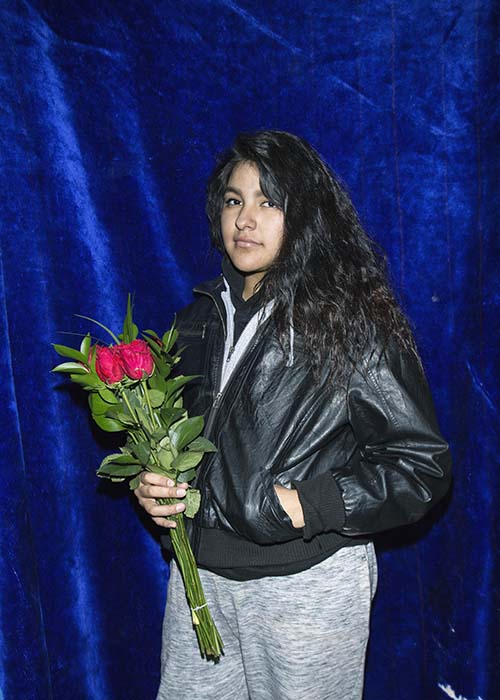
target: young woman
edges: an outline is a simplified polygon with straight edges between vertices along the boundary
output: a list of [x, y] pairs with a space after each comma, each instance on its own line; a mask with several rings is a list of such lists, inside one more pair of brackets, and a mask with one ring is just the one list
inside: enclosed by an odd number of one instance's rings
[[[408, 324], [389, 288], [382, 259], [362, 228], [349, 197], [320, 157], [304, 140], [278, 130], [239, 135], [231, 149], [222, 156], [209, 182], [207, 209], [213, 244], [223, 253], [222, 276], [195, 289], [197, 299], [178, 315], [183, 373], [203, 375], [185, 391], [185, 404], [191, 414], [206, 416], [206, 434], [219, 448], [200, 468], [197, 487], [202, 491], [202, 506], [192, 525], [191, 537], [207, 599], [225, 645], [224, 655], [216, 665], [200, 658], [180, 577], [172, 564], [164, 629], [161, 682], [158, 699], [279, 700], [307, 697], [316, 700], [360, 700], [371, 603], [376, 586], [376, 562], [371, 538], [376, 532], [418, 521], [447, 491], [450, 481], [449, 450], [439, 431], [427, 385]], [[159, 526], [173, 528], [172, 514], [181, 511], [187, 484], [174, 484], [155, 474], [145, 474], [136, 497]], [[156, 497], [179, 498], [176, 506], [158, 506]]]

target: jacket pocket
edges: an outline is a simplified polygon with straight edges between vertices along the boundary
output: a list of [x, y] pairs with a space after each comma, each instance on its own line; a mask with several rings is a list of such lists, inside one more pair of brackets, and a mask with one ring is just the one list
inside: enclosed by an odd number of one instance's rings
[[264, 487], [262, 507], [259, 520], [256, 524], [256, 537], [265, 536], [267, 542], [277, 543], [300, 538], [303, 536], [303, 528], [295, 528], [290, 517], [283, 507], [274, 489], [275, 482], [271, 475], [264, 474], [262, 477]]

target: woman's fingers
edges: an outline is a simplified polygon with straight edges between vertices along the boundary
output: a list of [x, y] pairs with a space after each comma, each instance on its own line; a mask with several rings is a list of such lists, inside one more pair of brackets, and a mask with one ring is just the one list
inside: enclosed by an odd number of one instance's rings
[[183, 512], [185, 509], [185, 503], [178, 503], [166, 505], [162, 505], [158, 504], [157, 499], [167, 498], [174, 499], [180, 499], [185, 497], [189, 485], [185, 482], [177, 484], [172, 480], [164, 476], [150, 472], [142, 472], [140, 479], [140, 484], [134, 491], [139, 503], [152, 518], [154, 522], [162, 527], [171, 528], [176, 526], [175, 521], [169, 519], [170, 516]]
[[163, 518], [159, 518], [156, 517], [152, 518], [155, 523], [161, 527], [168, 528], [174, 528], [177, 526], [176, 525], [175, 521], [170, 520]]
[[174, 520], [171, 520], [167, 517], [183, 512], [185, 509], [185, 503], [180, 503], [168, 505], [159, 505], [155, 499], [145, 499], [138, 497], [138, 500], [140, 504], [156, 523], [162, 527], [175, 528], [176, 524]]
[[137, 490], [143, 498], [183, 498], [186, 494], [186, 489], [176, 486], [172, 487], [154, 486], [142, 485]]
[[[142, 471], [140, 477], [141, 483], [146, 484], [161, 485], [170, 487], [175, 485], [174, 481], [168, 477], [157, 473], [146, 471]], [[183, 484], [179, 483], [178, 485], [188, 486], [187, 482], [183, 482]]]
[[150, 472], [142, 472], [140, 479], [140, 485], [135, 489], [135, 493], [138, 499], [165, 498], [183, 498], [186, 494], [186, 490], [189, 484], [185, 483], [176, 485], [174, 481], [164, 476]]

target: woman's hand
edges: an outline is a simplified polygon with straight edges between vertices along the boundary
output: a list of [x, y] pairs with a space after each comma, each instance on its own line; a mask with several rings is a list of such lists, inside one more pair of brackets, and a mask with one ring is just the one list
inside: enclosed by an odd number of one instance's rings
[[188, 484], [186, 483], [175, 484], [173, 480], [161, 475], [150, 472], [143, 472], [140, 478], [141, 484], [134, 491], [139, 503], [146, 511], [157, 525], [167, 528], [176, 528], [176, 522], [167, 517], [181, 512], [185, 510], [185, 504], [181, 502], [171, 505], [159, 505], [156, 500], [159, 498], [170, 498], [181, 499], [185, 497]]
[[304, 527], [305, 524], [303, 512], [298, 495], [297, 491], [277, 485], [275, 485], [274, 489], [282, 507], [289, 516], [294, 527], [299, 528]]

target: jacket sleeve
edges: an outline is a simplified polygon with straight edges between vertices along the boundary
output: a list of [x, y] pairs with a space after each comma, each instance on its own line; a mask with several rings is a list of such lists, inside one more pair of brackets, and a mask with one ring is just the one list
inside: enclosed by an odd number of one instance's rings
[[393, 345], [384, 352], [373, 352], [365, 365], [354, 373], [347, 392], [347, 415], [357, 446], [348, 463], [310, 480], [293, 483], [299, 495], [305, 517], [304, 539], [309, 539], [320, 531], [336, 530], [346, 535], [365, 535], [412, 523], [424, 516], [447, 492], [451, 479], [451, 461], [448, 445], [440, 434], [428, 385], [417, 357], [402, 352]]

